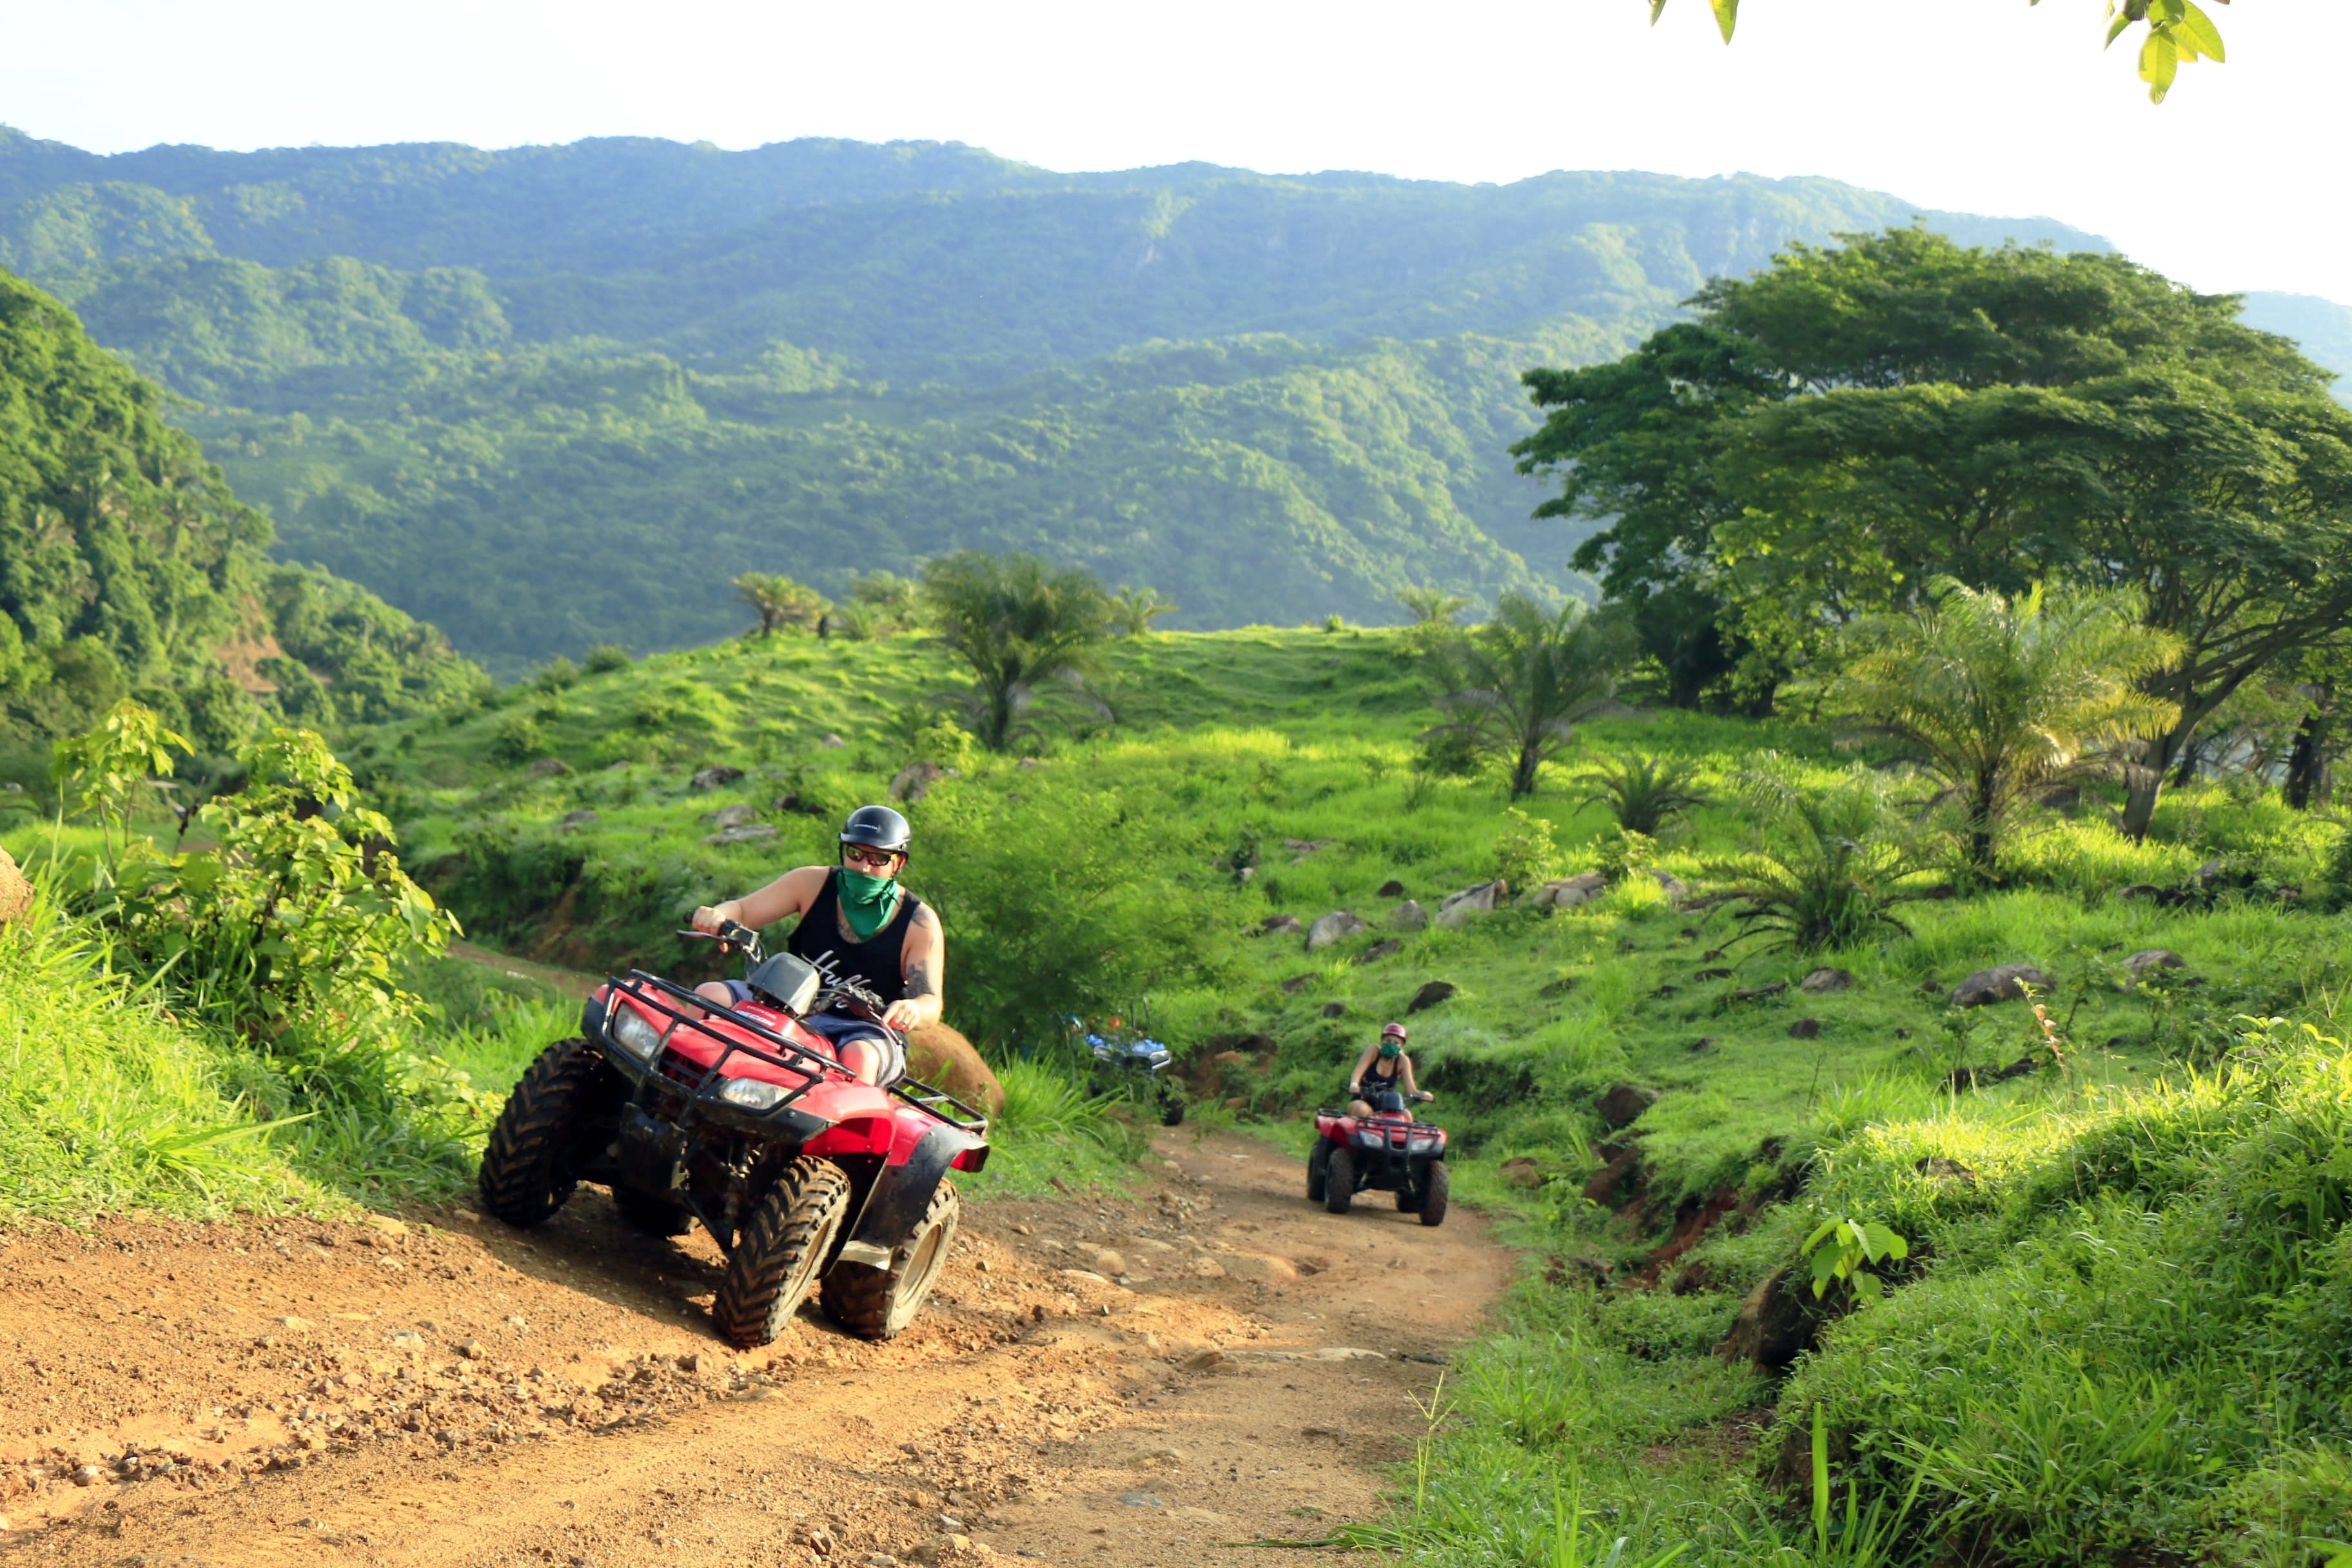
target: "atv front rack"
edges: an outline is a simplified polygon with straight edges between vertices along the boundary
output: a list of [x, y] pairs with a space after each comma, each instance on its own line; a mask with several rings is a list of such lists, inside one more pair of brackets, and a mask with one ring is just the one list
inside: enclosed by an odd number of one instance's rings
[[[633, 970], [627, 981], [606, 977], [614, 995], [626, 995], [669, 1019], [658, 1044], [664, 1051], [680, 1028], [696, 1032], [719, 1047], [719, 1054], [696, 1082], [678, 1085], [698, 1098], [723, 1079], [723, 1067], [736, 1054], [800, 1077], [800, 1086], [789, 1089], [771, 1110], [790, 1106], [832, 1075], [849, 1078], [848, 1070], [837, 1061], [790, 1040], [759, 1020], [657, 975]], [[904, 1076], [887, 1091], [971, 1135], [983, 1136], [988, 1126], [986, 1113], [944, 1090]], [[711, 1028], [706, 1019], [713, 1015], [763, 1041], [770, 1050], [752, 1047]], [[658, 1061], [647, 1063], [658, 1071]]]

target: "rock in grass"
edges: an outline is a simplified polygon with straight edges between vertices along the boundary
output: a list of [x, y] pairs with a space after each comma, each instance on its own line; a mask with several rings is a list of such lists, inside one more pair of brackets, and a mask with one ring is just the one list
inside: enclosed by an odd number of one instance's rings
[[1360, 955], [1357, 962], [1360, 963], [1370, 963], [1392, 955], [1402, 950], [1403, 942], [1395, 939], [1388, 939], [1378, 942]]
[[1447, 897], [1443, 902], [1436, 917], [1436, 924], [1450, 929], [1458, 928], [1478, 914], [1494, 910], [1507, 894], [1507, 883], [1498, 879], [1468, 888]]
[[1796, 1020], [1790, 1027], [1789, 1033], [1791, 1038], [1805, 1039], [1818, 1038], [1822, 1032], [1822, 1023], [1817, 1017], [1806, 1016]]
[[1320, 1011], [1320, 1016], [1327, 1018], [1338, 1018], [1345, 1016], [1348, 1011], [1347, 1004], [1334, 1000], [1324, 1005]]
[[1399, 879], [1392, 878], [1384, 882], [1376, 891], [1376, 897], [1388, 898], [1399, 897], [1405, 892], [1405, 885]]
[[906, 765], [890, 781], [887, 792], [891, 799], [908, 804], [919, 803], [946, 773], [939, 763], [926, 760], [919, 760]]
[[1292, 915], [1284, 914], [1268, 917], [1262, 921], [1259, 929], [1259, 934], [1265, 935], [1300, 932], [1304, 929], [1297, 918]]
[[1387, 917], [1387, 923], [1391, 929], [1406, 931], [1418, 931], [1428, 927], [1430, 918], [1424, 908], [1417, 900], [1407, 900], [1394, 907]]
[[601, 821], [601, 815], [593, 810], [583, 809], [569, 813], [558, 822], [558, 832], [570, 832], [595, 825]]
[[2181, 955], [2169, 950], [2153, 949], [2133, 952], [2123, 961], [2132, 982], [2136, 982], [2154, 969], [2179, 970], [2186, 968], [2186, 961]]
[[2113, 897], [2121, 901], [2155, 900], [2160, 897], [2162, 889], [2152, 884], [2141, 883], [2127, 886], [2116, 890]]
[[1459, 987], [1452, 982], [1440, 980], [1426, 983], [1420, 987], [1406, 1005], [1408, 1016], [1438, 1005], [1458, 994]]
[[1791, 1267], [1784, 1266], [1768, 1276], [1744, 1300], [1732, 1330], [1715, 1352], [1729, 1363], [1748, 1362], [1762, 1370], [1777, 1371], [1786, 1367], [1814, 1344], [1828, 1313], [1812, 1301], [1807, 1282]]
[[1497, 1175], [1507, 1185], [1529, 1190], [1540, 1187], [1543, 1178], [1540, 1166], [1533, 1158], [1522, 1156], [1504, 1161], [1497, 1168]]
[[572, 770], [560, 758], [549, 757], [537, 760], [530, 763], [525, 771], [527, 776], [533, 778], [546, 778], [568, 775]]
[[1611, 1086], [1601, 1097], [1595, 1107], [1605, 1125], [1612, 1129], [1622, 1128], [1634, 1121], [1659, 1100], [1661, 1094], [1657, 1090], [1622, 1081]]
[[1538, 888], [1529, 898], [1535, 906], [1560, 909], [1573, 908], [1598, 899], [1606, 891], [1606, 877], [1597, 871], [1569, 878], [1549, 879]]
[[771, 840], [779, 837], [779, 830], [770, 824], [748, 823], [728, 827], [704, 837], [701, 841], [705, 846], [722, 847]]
[[2011, 963], [1976, 972], [1960, 982], [1950, 994], [1949, 1004], [1957, 1007], [1970, 1007], [2024, 998], [2026, 985], [2044, 994], [2055, 988], [2055, 980], [2037, 967], [2027, 963]]
[[1800, 990], [1817, 994], [1842, 992], [1852, 988], [1857, 984], [1855, 975], [1843, 968], [1822, 967], [1809, 973], [1800, 983]]
[[0, 849], [0, 925], [4, 925], [24, 914], [32, 902], [33, 889], [11, 856], [4, 849]]
[[756, 819], [756, 809], [748, 804], [739, 804], [724, 807], [716, 812], [706, 815], [703, 820], [711, 826], [721, 830], [747, 825]]
[[744, 776], [742, 769], [726, 765], [709, 765], [698, 770], [691, 776], [690, 786], [697, 791], [709, 791], [735, 782]]
[[1368, 929], [1364, 921], [1350, 911], [1336, 910], [1318, 918], [1307, 931], [1307, 950], [1312, 952], [1329, 947], [1346, 937], [1359, 933]]
[[1678, 905], [1690, 895], [1688, 887], [1671, 873], [1655, 868], [1647, 868], [1646, 874], [1655, 880], [1670, 902]]

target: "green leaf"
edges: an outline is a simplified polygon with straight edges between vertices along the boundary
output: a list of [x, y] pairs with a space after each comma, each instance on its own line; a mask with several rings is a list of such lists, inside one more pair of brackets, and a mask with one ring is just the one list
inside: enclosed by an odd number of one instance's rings
[[2185, 16], [2177, 30], [2192, 42], [2198, 54], [2220, 63], [2227, 61], [2222, 37], [2210, 16], [2191, 0], [2184, 0]]
[[1738, 0], [1709, 0], [1724, 40], [1727, 45], [1732, 39], [1736, 26]]
[[1811, 1255], [1822, 1241], [1835, 1231], [1841, 1222], [1835, 1218], [1824, 1223], [1811, 1233], [1801, 1248], [1801, 1255]]
[[1654, 26], [1663, 12], [1667, 0], [1650, 0], [1650, 24]]
[[2168, 31], [2152, 31], [2141, 49], [2139, 70], [2140, 79], [2149, 83], [2151, 102], [2161, 103], [2177, 76], [2179, 60], [2178, 51]]

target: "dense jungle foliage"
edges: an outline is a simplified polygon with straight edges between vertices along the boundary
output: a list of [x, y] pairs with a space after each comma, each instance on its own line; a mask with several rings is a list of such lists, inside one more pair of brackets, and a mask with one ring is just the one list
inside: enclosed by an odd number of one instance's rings
[[436, 633], [355, 585], [318, 571], [272, 563], [268, 519], [238, 500], [192, 438], [166, 420], [167, 397], [91, 342], [67, 310], [25, 282], [0, 275], [0, 772], [38, 770], [26, 745], [85, 728], [121, 698], [134, 691], [215, 757], [231, 753], [265, 718], [379, 720], [452, 701], [480, 676]]
[[[229, 154], [181, 147], [105, 158], [0, 132], [0, 259], [72, 303], [98, 339], [199, 405], [180, 416], [246, 499], [274, 515], [283, 553], [366, 583], [504, 675], [608, 641], [641, 651], [707, 640], [742, 624], [726, 584], [743, 571], [786, 572], [839, 598], [854, 575], [956, 547], [1035, 550], [1168, 595], [1181, 626], [1292, 621], [1310, 613], [1381, 619], [1400, 589], [1435, 584], [1484, 599], [1507, 587], [1580, 588], [1564, 560], [1575, 536], [1527, 518], [1541, 490], [1513, 473], [1504, 448], [1535, 424], [1516, 377], [1529, 363], [1581, 363], [1623, 352], [1709, 277], [1759, 268], [1786, 241], [1908, 221], [1908, 203], [1826, 181], [1565, 174], [1491, 188], [1344, 174], [1275, 179], [1208, 165], [1065, 176], [958, 146], [803, 142], [740, 153], [636, 140], [488, 153], [443, 145]], [[1961, 238], [2097, 243], [2056, 223], [1927, 216]]]

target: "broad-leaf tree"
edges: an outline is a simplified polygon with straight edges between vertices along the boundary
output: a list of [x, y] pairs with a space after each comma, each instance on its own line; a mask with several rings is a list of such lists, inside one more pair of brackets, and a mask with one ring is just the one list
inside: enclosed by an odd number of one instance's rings
[[1079, 568], [1056, 567], [1028, 554], [995, 555], [964, 550], [926, 563], [922, 570], [923, 596], [931, 629], [973, 678], [972, 714], [976, 734], [991, 750], [1004, 750], [1016, 720], [1045, 681], [1081, 679], [1092, 670], [1106, 628], [1108, 597], [1094, 576]]
[[2179, 658], [2179, 640], [2141, 623], [2136, 596], [2126, 592], [2036, 586], [2013, 598], [1946, 580], [1932, 601], [1909, 613], [1865, 620], [1848, 629], [1844, 666], [1832, 691], [1835, 707], [1901, 739], [1920, 754], [1960, 804], [1967, 860], [1979, 876], [1992, 873], [2000, 832], [2017, 802], [2104, 749], [2164, 732], [2179, 721], [2178, 707], [2142, 689], [2139, 682]]
[[814, 629], [833, 606], [818, 592], [782, 574], [745, 573], [731, 581], [738, 595], [758, 615], [761, 637], [764, 638], [784, 625]]
[[1501, 595], [1493, 617], [1468, 632], [1433, 645], [1428, 656], [1438, 706], [1448, 721], [1442, 728], [1468, 752], [1503, 760], [1509, 771], [1509, 795], [1516, 800], [1533, 793], [1541, 763], [1570, 742], [1573, 726], [1609, 700], [1626, 657], [1623, 636], [1615, 623], [1591, 615], [1580, 601], [1570, 600], [1552, 611], [1519, 593]]

